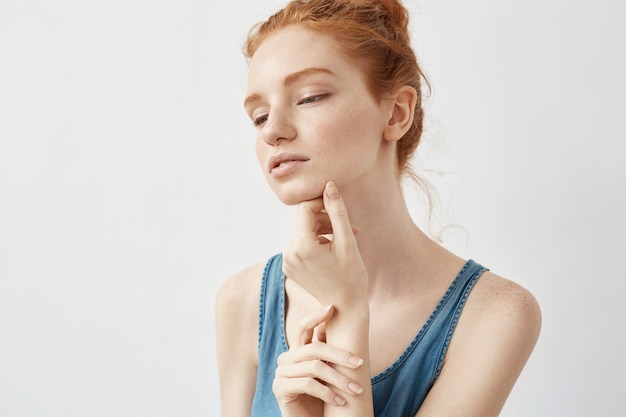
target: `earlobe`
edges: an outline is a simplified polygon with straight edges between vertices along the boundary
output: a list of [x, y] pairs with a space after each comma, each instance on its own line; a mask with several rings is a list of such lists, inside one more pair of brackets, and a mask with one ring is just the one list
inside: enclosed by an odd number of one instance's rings
[[388, 141], [395, 141], [400, 140], [412, 125], [414, 117], [414, 113], [417, 100], [417, 91], [412, 87], [408, 86], [404, 86], [397, 90], [394, 96], [392, 104], [391, 114], [383, 133], [383, 138]]

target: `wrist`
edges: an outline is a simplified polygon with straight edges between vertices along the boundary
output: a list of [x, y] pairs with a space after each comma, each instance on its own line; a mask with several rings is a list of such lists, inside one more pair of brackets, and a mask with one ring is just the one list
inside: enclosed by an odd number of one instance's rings
[[338, 344], [345, 348], [349, 348], [360, 347], [364, 345], [368, 345], [369, 333], [369, 323], [370, 317], [369, 304], [366, 302], [353, 302], [349, 304], [334, 305], [334, 312], [332, 317], [325, 323], [327, 337], [335, 343], [339, 342]]

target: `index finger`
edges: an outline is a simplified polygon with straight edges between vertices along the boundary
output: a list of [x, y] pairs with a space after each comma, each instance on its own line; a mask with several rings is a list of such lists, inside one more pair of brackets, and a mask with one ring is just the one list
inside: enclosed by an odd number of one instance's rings
[[303, 318], [300, 324], [301, 329], [300, 342], [299, 346], [311, 343], [313, 340], [314, 333], [316, 328], [329, 319], [332, 315], [334, 311], [334, 307], [331, 305], [327, 305], [321, 309]]
[[355, 239], [353, 228], [349, 220], [347, 210], [337, 187], [331, 180], [326, 185], [324, 192], [323, 199], [324, 206], [331, 222], [334, 236], [333, 241], [334, 243], [345, 244]]

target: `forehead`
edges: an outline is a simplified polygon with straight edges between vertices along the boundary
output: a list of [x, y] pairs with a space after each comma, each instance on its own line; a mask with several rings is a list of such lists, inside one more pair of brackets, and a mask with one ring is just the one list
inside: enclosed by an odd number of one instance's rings
[[291, 26], [280, 30], [266, 38], [249, 61], [248, 76], [248, 91], [254, 91], [275, 82], [283, 82], [289, 75], [311, 67], [327, 69], [341, 79], [355, 76], [360, 71], [346, 59], [333, 39], [329, 36], [311, 31], [298, 26]]

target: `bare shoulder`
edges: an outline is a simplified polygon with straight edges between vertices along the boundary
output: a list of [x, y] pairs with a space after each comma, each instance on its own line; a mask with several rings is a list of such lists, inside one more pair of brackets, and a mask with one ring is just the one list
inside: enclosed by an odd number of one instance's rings
[[[256, 341], [258, 321], [260, 289], [264, 265], [258, 264], [242, 270], [228, 278], [222, 285], [217, 294], [215, 304], [215, 314], [218, 343], [218, 349], [221, 343], [236, 337], [239, 341], [249, 339], [253, 348], [256, 348]], [[240, 346], [249, 346], [249, 342]]]
[[217, 353], [222, 409], [222, 416], [249, 416], [254, 393], [256, 372], [258, 364], [257, 343], [260, 289], [264, 265], [260, 264], [245, 269], [228, 278], [219, 289], [215, 302], [215, 322]]
[[258, 303], [260, 292], [261, 281], [264, 268], [264, 264], [260, 263], [246, 268], [229, 277], [222, 285], [217, 294], [215, 307], [217, 313], [226, 313], [235, 310], [237, 315], [241, 315], [242, 309], [246, 310], [250, 309], [255, 310], [254, 314], [258, 314]]
[[507, 352], [516, 357], [521, 368], [533, 350], [539, 336], [542, 321], [540, 307], [534, 296], [526, 289], [517, 283], [486, 270], [477, 282], [469, 297], [460, 318], [455, 335], [458, 333], [459, 344], [465, 347], [474, 346], [480, 349], [492, 349], [499, 350], [503, 353]]
[[534, 346], [541, 327], [541, 312], [540, 307], [536, 299], [527, 289], [512, 281], [486, 270], [477, 282], [471, 294], [466, 307], [468, 314], [478, 326], [482, 321], [486, 325], [505, 326], [511, 331], [522, 332]]
[[497, 416], [536, 344], [541, 326], [541, 313], [539, 305], [533, 295], [523, 287], [487, 270], [476, 283], [468, 298], [450, 343], [440, 375], [417, 415], [421, 417], [432, 416], [456, 416], [459, 409], [464, 411], [464, 416]]

